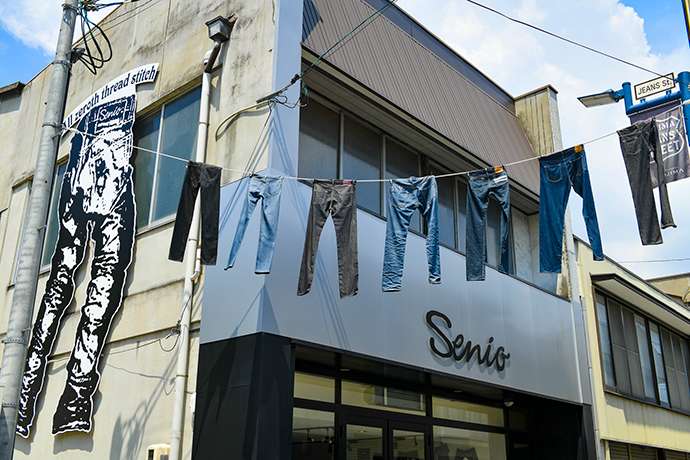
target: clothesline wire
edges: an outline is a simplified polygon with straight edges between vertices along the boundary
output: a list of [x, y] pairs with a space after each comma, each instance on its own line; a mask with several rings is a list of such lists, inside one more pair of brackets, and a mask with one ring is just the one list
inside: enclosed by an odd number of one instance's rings
[[[140, 151], [187, 163], [189, 162], [188, 158], [133, 145], [132, 148]], [[467, 175], [473, 172], [483, 171], [492, 167], [485, 168], [477, 168], [470, 170], [454, 172], [436, 175], [428, 175], [423, 177], [433, 177], [437, 179]], [[515, 161], [501, 164], [496, 166], [510, 167], [547, 157], [561, 151], [561, 150], [538, 156], [530, 157]], [[314, 178], [295, 176], [280, 175], [279, 177], [283, 179], [312, 182], [333, 180], [333, 178]], [[254, 175], [254, 172], [249, 172], [245, 169], [239, 169], [216, 165], [212, 165], [220, 168], [226, 171], [240, 174], [240, 178], [248, 177]], [[599, 136], [575, 145], [586, 145], [594, 143], [617, 134], [617, 130]], [[392, 181], [394, 179], [362, 179], [346, 178], [340, 180], [351, 180], [360, 183], [379, 183]], [[70, 127], [66, 127], [65, 130], [70, 131], [94, 138], [98, 138], [101, 136], [92, 134]], [[259, 136], [260, 140], [271, 116], [274, 111], [270, 110]], [[655, 118], [677, 109], [679, 105], [674, 106], [655, 115]], [[274, 102], [269, 100], [269, 107], [272, 109]]]
[[602, 51], [596, 49], [573, 40], [562, 36], [526, 22], [512, 17], [500, 11], [478, 2], [474, 0], [466, 0], [470, 3], [500, 16], [508, 20], [538, 31], [545, 34], [592, 52], [606, 57], [627, 65], [652, 74], [659, 77], [667, 77], [663, 75], [655, 71]]

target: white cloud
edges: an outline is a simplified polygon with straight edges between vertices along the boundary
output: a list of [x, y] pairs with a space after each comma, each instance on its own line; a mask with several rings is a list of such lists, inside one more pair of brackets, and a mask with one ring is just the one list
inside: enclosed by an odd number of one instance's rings
[[[5, 0], [0, 3], [0, 27], [5, 29], [28, 47], [39, 49], [48, 56], [52, 56], [55, 51], [62, 14], [61, 10], [62, 0], [50, 0], [38, 2], [30, 0]], [[89, 17], [97, 21], [105, 15], [107, 10], [103, 10], [96, 13], [91, 13]], [[75, 31], [75, 39], [79, 36]], [[77, 31], [79, 26], [77, 21]]]
[[[622, 103], [587, 110], [577, 101], [577, 97], [611, 88], [618, 89], [623, 81], [638, 82], [654, 77], [650, 74], [568, 44], [500, 17], [467, 2], [455, 0], [436, 0], [432, 9], [425, 0], [399, 0], [399, 5], [509, 92], [518, 95], [549, 82], [557, 88], [563, 138], [565, 146], [576, 144], [622, 128], [629, 124]], [[685, 47], [663, 55], [653, 53], [644, 31], [644, 21], [634, 9], [616, 0], [583, 0], [579, 2], [543, 0], [486, 0], [487, 4], [512, 16], [661, 73], [681, 71], [690, 67], [690, 51]], [[690, 230], [690, 213], [684, 212], [690, 189], [690, 179], [670, 185], [671, 203], [678, 228], [664, 230], [664, 245], [643, 247], [640, 243], [631, 195], [616, 135], [586, 146], [590, 171], [605, 253], [617, 260], [658, 259], [690, 256], [690, 249], [686, 243]], [[664, 263], [628, 266], [644, 276], [690, 271], [690, 263]], [[572, 210], [576, 234], [586, 237], [579, 199], [574, 199]]]

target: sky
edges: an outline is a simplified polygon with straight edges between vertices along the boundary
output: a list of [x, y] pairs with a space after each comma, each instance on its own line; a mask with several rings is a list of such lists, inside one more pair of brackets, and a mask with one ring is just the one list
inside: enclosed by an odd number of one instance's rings
[[[510, 93], [518, 95], [548, 83], [558, 90], [560, 118], [564, 145], [569, 146], [613, 132], [629, 124], [622, 103], [587, 110], [577, 101], [576, 97], [612, 88], [619, 89], [623, 81], [640, 82], [654, 77], [650, 74], [572, 46], [501, 18], [462, 0], [398, 0], [398, 5]], [[676, 72], [690, 68], [690, 50], [680, 0], [480, 0], [488, 5], [513, 16], [661, 73]], [[690, 257], [690, 212], [686, 211], [690, 187], [690, 179], [669, 184], [670, 197], [677, 228], [663, 230], [664, 245], [643, 247], [640, 242], [631, 195], [616, 135], [585, 146], [605, 254], [620, 261], [679, 258]], [[60, 0], [37, 3], [29, 0], [0, 2], [0, 86], [19, 80], [26, 82], [50, 62], [56, 42]], [[624, 265], [644, 277], [690, 272], [690, 261]], [[575, 196], [570, 202], [575, 233], [586, 239], [580, 200]]]

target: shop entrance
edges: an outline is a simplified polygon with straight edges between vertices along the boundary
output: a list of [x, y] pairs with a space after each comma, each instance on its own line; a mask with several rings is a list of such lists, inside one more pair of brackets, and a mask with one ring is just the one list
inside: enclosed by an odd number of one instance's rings
[[342, 415], [341, 430], [344, 442], [340, 443], [340, 458], [347, 460], [431, 460], [431, 433], [426, 425], [396, 421], [380, 417], [375, 418], [352, 415]]

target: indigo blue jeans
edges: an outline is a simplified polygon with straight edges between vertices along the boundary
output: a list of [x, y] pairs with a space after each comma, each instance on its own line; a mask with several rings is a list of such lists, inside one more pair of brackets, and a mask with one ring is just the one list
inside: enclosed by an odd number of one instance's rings
[[510, 262], [510, 246], [509, 246], [511, 214], [508, 177], [505, 171], [497, 172], [493, 168], [486, 170], [478, 171], [469, 173], [467, 200], [466, 250], [466, 277], [468, 281], [485, 280], [485, 263], [487, 259], [486, 230], [487, 210], [490, 197], [494, 197], [501, 209], [500, 223], [501, 255], [498, 270], [504, 273], [508, 273]]
[[248, 186], [247, 198], [244, 204], [225, 270], [231, 268], [234, 264], [250, 218], [258, 202], [262, 199], [261, 214], [261, 222], [256, 261], [255, 274], [266, 274], [270, 272], [277, 234], [282, 186], [283, 179], [279, 177], [272, 177], [253, 175]]
[[585, 222], [590, 244], [592, 248], [595, 261], [604, 259], [594, 200], [592, 192], [585, 152], [582, 146], [576, 146], [551, 155], [540, 158], [540, 207], [539, 224], [540, 246], [540, 272], [561, 273], [561, 262], [565, 213], [571, 188], [584, 199], [582, 211]]
[[413, 213], [418, 210], [427, 223], [427, 239], [426, 246], [429, 274], [429, 282], [433, 284], [440, 284], [440, 263], [438, 213], [438, 194], [436, 180], [433, 176], [427, 177], [413, 177], [406, 179], [393, 179], [389, 192], [387, 214], [387, 225], [382, 280], [382, 291], [399, 291], [401, 287], [408, 230]]

